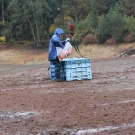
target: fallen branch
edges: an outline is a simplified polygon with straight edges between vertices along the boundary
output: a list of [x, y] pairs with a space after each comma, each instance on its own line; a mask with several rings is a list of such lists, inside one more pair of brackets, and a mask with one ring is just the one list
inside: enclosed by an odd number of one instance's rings
[[129, 56], [135, 54], [135, 50], [133, 46], [131, 47], [130, 47], [121, 51], [120, 54], [119, 58], [120, 57], [124, 57]]

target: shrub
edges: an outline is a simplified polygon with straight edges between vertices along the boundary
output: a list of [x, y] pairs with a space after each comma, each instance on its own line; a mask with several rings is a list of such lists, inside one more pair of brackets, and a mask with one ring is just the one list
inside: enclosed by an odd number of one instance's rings
[[5, 24], [2, 22], [0, 22], [0, 28], [2, 31], [5, 27]]
[[110, 38], [106, 40], [105, 44], [111, 45], [115, 45], [119, 43], [118, 42], [115, 38]]
[[123, 38], [125, 34], [127, 34], [126, 24], [124, 20], [122, 15], [118, 12], [120, 11], [110, 11], [105, 17], [100, 20], [99, 21], [98, 26], [98, 30], [97, 35], [100, 41], [101, 43], [102, 41], [102, 43], [108, 39], [113, 37], [115, 39], [118, 41], [122, 41]]
[[128, 33], [130, 33], [134, 35], [135, 37], [135, 17], [133, 15], [129, 16], [124, 15], [123, 18], [126, 24], [126, 28], [128, 31]]
[[134, 41], [134, 37], [133, 34], [129, 33], [131, 34], [129, 34], [124, 37], [124, 42], [128, 42], [126, 43], [133, 42]]
[[88, 35], [84, 37], [82, 42], [84, 45], [93, 44], [98, 44], [99, 42], [98, 38], [90, 34], [88, 34]]
[[74, 42], [75, 40], [76, 44], [79, 44], [82, 40], [84, 37], [86, 35], [91, 32], [91, 28], [90, 21], [89, 19], [84, 19], [86, 20], [76, 22], [75, 25], [75, 29]]
[[53, 25], [51, 26], [50, 26], [49, 30], [49, 34], [52, 35], [53, 35], [55, 31], [57, 28], [57, 27]]
[[65, 16], [64, 19], [66, 21], [70, 21], [70, 22], [74, 20], [69, 16]]
[[97, 36], [99, 39], [100, 43], [106, 42], [105, 41], [109, 38], [111, 38], [111, 31], [108, 17], [104, 17], [100, 19], [99, 18], [98, 27]]
[[1, 36], [3, 37], [0, 37], [0, 42], [5, 43], [6, 39], [5, 36]]

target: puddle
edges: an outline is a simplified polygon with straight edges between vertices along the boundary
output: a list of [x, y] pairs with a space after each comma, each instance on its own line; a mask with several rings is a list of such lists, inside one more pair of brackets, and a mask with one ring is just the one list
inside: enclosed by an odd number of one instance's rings
[[[110, 103], [100, 104], [95, 105], [98, 107], [106, 106], [115, 105], [123, 104], [134, 103], [135, 101], [135, 100], [125, 100], [123, 101], [118, 102], [114, 103]], [[88, 107], [92, 107], [94, 106], [90, 106]]]
[[52, 128], [49, 129], [38, 133], [37, 135], [44, 135], [42, 134], [49, 135], [56, 135], [54, 134], [63, 135], [85, 135], [90, 134], [88, 135], [92, 134], [96, 134], [97, 135], [97, 133], [110, 131], [115, 130], [113, 131], [117, 130], [133, 128], [135, 127], [135, 123], [127, 124], [128, 123], [124, 123], [118, 126], [108, 126], [97, 128], [92, 128], [83, 130], [79, 129], [54, 129], [56, 128], [52, 129], [54, 128], [50, 129]]
[[15, 90], [23, 90], [27, 88], [12, 88], [10, 89], [2, 89], [1, 92], [3, 92]]
[[113, 126], [109, 126], [98, 128], [89, 129], [85, 130], [81, 130], [77, 131], [78, 132], [74, 134], [79, 135], [89, 134], [98, 133], [104, 131], [109, 131], [113, 130], [122, 129], [134, 128], [135, 127], [135, 123], [129, 124], [123, 123], [125, 124], [123, 124], [120, 126], [115, 126], [117, 127]]
[[39, 114], [36, 112], [12, 112], [0, 111], [0, 120], [8, 119], [9, 118], [13, 119], [14, 118], [19, 118], [28, 119], [33, 117]]

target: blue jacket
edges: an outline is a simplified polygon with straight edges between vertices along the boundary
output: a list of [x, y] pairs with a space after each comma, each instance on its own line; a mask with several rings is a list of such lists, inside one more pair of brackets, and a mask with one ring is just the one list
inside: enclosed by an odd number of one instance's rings
[[50, 41], [49, 48], [48, 59], [49, 61], [54, 60], [56, 59], [57, 55], [56, 47], [61, 47], [63, 50], [65, 43], [65, 41], [61, 41], [60, 36], [62, 34], [64, 34], [64, 32], [61, 28], [57, 28], [55, 32], [54, 33], [54, 34], [51, 39]]

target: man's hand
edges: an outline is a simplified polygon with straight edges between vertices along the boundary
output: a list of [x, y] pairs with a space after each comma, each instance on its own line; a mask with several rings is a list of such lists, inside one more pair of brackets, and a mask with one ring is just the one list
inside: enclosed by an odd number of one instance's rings
[[69, 40], [69, 43], [71, 39], [69, 38], [67, 38], [66, 41], [67, 43]]

